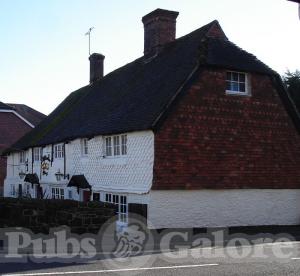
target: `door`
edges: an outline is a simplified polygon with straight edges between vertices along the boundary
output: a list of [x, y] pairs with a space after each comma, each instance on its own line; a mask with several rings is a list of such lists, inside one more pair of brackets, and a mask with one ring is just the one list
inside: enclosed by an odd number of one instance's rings
[[85, 191], [84, 189], [83, 194], [83, 202], [87, 202], [90, 201], [91, 193], [90, 191]]

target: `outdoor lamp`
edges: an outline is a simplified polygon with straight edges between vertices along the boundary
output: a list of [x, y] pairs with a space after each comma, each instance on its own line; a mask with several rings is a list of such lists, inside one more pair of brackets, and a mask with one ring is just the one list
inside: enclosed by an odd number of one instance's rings
[[20, 179], [24, 179], [25, 175], [27, 174], [22, 171], [18, 173], [20, 174], [19, 175]]
[[60, 181], [62, 176], [63, 176], [63, 173], [60, 172], [60, 170], [57, 170], [59, 171], [55, 173], [56, 179], [58, 181]]

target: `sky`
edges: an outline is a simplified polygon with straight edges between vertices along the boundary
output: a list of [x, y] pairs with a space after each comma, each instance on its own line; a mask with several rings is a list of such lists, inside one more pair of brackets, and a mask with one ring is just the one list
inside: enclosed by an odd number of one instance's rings
[[143, 25], [141, 21], [142, 16], [157, 8], [169, 9], [180, 12], [177, 21], [177, 38], [185, 35], [215, 19], [219, 21], [228, 38], [237, 45], [256, 56], [262, 61], [281, 74], [289, 70], [294, 71], [300, 68], [300, 23], [297, 4], [284, 0], [220, 0], [216, 1], [208, 0], [103, 0], [0, 0], [0, 101], [8, 103], [21, 103], [26, 104], [48, 115], [68, 94], [77, 89], [89, 83], [88, 37], [84, 35], [90, 27], [94, 27], [91, 37], [91, 52], [97, 52], [105, 55], [104, 73], [106, 74], [130, 62], [143, 55]]

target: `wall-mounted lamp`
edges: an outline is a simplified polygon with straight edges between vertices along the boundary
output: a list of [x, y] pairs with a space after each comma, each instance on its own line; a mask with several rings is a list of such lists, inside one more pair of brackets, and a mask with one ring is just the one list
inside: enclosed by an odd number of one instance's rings
[[55, 173], [56, 179], [58, 181], [62, 180], [61, 179], [64, 175], [64, 174], [60, 172], [60, 168], [58, 171], [58, 172]]
[[26, 172], [25, 174], [22, 170], [20, 173], [19, 171], [19, 175], [20, 179], [24, 179], [25, 175], [26, 177]]

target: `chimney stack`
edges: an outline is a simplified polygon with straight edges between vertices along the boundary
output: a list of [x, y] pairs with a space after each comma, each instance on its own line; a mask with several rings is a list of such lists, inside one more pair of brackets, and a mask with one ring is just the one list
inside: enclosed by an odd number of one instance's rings
[[90, 64], [90, 83], [94, 83], [94, 82], [103, 78], [104, 68], [104, 60], [105, 56], [102, 55], [97, 53], [93, 53], [89, 58]]
[[153, 56], [158, 53], [165, 44], [174, 41], [176, 36], [176, 19], [179, 13], [178, 12], [160, 9], [156, 9], [142, 18], [142, 21], [144, 25], [144, 56]]

